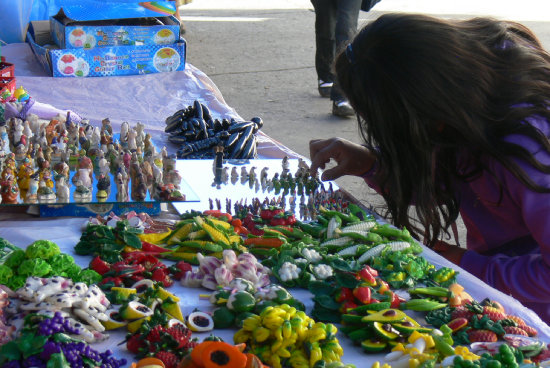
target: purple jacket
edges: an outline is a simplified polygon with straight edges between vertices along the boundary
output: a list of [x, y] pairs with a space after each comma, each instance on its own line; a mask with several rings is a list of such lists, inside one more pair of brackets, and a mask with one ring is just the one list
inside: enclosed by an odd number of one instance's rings
[[[498, 206], [499, 192], [497, 183], [492, 176], [485, 174], [470, 182], [464, 182], [459, 185], [461, 200], [460, 212], [467, 229], [467, 251], [463, 256], [460, 266], [493, 287], [511, 295], [538, 314], [545, 322], [550, 323], [550, 195], [533, 192], [520, 182], [495, 159], [487, 162], [503, 185], [502, 200]], [[519, 144], [535, 154], [536, 158], [546, 165], [550, 165], [550, 155], [531, 139], [523, 136], [513, 135], [507, 137], [507, 141]], [[531, 180], [550, 189], [550, 175], [542, 173], [518, 159], [518, 164], [526, 171]], [[550, 124], [544, 119], [533, 118], [528, 121], [541, 130], [545, 135], [550, 137]], [[376, 185], [372, 182], [373, 170], [363, 178], [376, 189]]]
[[[474, 181], [460, 185], [462, 199], [460, 212], [467, 229], [467, 251], [463, 256], [460, 266], [495, 288], [511, 295], [538, 314], [545, 322], [550, 323], [550, 194], [536, 193], [517, 180], [510, 172], [495, 160], [490, 160], [489, 165], [503, 184], [502, 202], [497, 206], [499, 191], [494, 179], [488, 175], [483, 175]], [[550, 165], [550, 155], [531, 139], [524, 136], [512, 135], [505, 140], [521, 145], [530, 151], [543, 164]], [[524, 162], [516, 160], [521, 167], [535, 183], [550, 189], [550, 175], [542, 173]], [[532, 118], [528, 121], [550, 138], [550, 124], [543, 118]]]

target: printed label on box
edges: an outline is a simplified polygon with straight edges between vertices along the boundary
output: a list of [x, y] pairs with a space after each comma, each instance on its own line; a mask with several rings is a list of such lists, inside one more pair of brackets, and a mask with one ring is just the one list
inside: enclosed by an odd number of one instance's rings
[[125, 75], [136, 74], [136, 70], [141, 74], [184, 70], [185, 64], [185, 43], [178, 43], [167, 46], [156, 45], [102, 48], [89, 50], [79, 49], [51, 50], [51, 57], [53, 76], [70, 77]]

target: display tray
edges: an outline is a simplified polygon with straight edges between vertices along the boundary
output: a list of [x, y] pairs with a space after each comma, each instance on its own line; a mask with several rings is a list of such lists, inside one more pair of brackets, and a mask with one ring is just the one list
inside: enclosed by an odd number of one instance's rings
[[[329, 201], [334, 204], [341, 200], [341, 193], [336, 183], [304, 180], [302, 184], [296, 184], [296, 177], [300, 167], [304, 168], [309, 166], [306, 162], [300, 159], [269, 159], [235, 160], [223, 160], [221, 169], [215, 170], [215, 160], [177, 160], [176, 169], [190, 186], [196, 190], [198, 195], [202, 200], [198, 203], [188, 204], [179, 202], [172, 204], [180, 214], [192, 210], [205, 210], [215, 208], [222, 209], [235, 214], [235, 209], [244, 206], [250, 206], [267, 203], [276, 204], [295, 214], [298, 219], [305, 220], [309, 219], [311, 215], [311, 207]], [[284, 178], [285, 169], [292, 176], [293, 186], [285, 188]], [[265, 184], [262, 178], [262, 172], [266, 175]], [[250, 172], [253, 168], [253, 175], [251, 179]]]

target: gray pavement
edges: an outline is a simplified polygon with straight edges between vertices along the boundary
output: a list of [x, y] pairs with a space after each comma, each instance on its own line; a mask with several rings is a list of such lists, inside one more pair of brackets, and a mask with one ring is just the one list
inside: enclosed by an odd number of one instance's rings
[[[194, 0], [180, 9], [187, 31], [184, 37], [188, 43], [188, 56], [187, 61], [206, 73], [216, 84], [229, 106], [233, 107], [242, 118], [249, 119], [254, 116], [261, 116], [265, 123], [263, 131], [296, 152], [309, 157], [308, 144], [310, 139], [338, 136], [360, 142], [356, 120], [335, 117], [330, 114], [331, 106], [329, 99], [321, 98], [317, 92], [316, 77], [314, 66], [314, 14], [312, 4], [307, 0]], [[396, 11], [419, 12], [450, 18], [467, 18], [479, 15], [488, 15], [503, 19], [520, 21], [535, 31], [547, 49], [550, 49], [550, 24], [547, 20], [550, 8], [549, 1], [525, 0], [521, 2], [508, 0], [464, 0], [460, 1], [442, 0], [382, 0], [370, 13], [360, 13], [360, 26], [376, 18], [383, 13]], [[349, 177], [337, 180], [338, 184], [367, 205], [378, 208], [382, 200], [359, 179]], [[465, 243], [465, 229], [459, 225], [461, 245]]]

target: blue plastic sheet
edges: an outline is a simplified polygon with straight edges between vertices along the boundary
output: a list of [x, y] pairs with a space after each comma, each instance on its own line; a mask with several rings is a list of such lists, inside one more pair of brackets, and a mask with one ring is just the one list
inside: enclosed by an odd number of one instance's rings
[[0, 40], [9, 43], [23, 42], [25, 38], [31, 10], [33, 4], [33, 0], [20, 0], [16, 1], [12, 0], [0, 0]]

